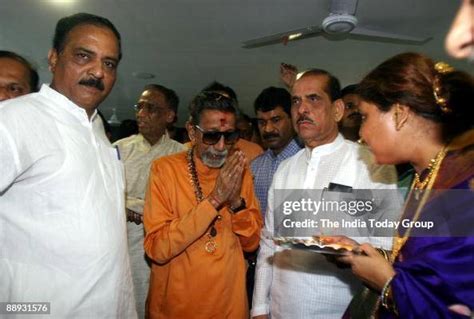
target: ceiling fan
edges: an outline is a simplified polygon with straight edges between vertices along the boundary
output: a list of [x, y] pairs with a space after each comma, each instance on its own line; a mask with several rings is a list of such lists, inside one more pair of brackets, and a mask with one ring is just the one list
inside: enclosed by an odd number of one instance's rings
[[415, 44], [421, 44], [426, 42], [432, 38], [423, 38], [407, 35], [387, 32], [383, 30], [370, 28], [358, 25], [358, 20], [355, 14], [358, 2], [358, 0], [332, 0], [329, 15], [322, 21], [321, 25], [312, 26], [262, 37], [243, 42], [243, 48], [252, 48], [281, 43], [286, 44], [290, 41], [297, 40], [322, 35], [355, 35], [382, 40], [395, 40], [398, 42], [403, 42]]

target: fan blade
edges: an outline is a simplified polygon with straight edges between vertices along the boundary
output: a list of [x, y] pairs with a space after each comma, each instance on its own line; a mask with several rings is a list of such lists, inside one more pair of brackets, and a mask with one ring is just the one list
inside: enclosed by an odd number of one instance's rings
[[321, 26], [310, 26], [308, 27], [294, 30], [254, 39], [243, 42], [242, 45], [243, 48], [253, 48], [258, 47], [280, 43], [285, 43], [289, 41], [298, 40], [318, 35], [321, 33]]
[[358, 2], [358, 0], [332, 0], [331, 2], [330, 9], [330, 13], [333, 14], [344, 14], [355, 15], [356, 10]]
[[379, 30], [371, 29], [358, 26], [352, 30], [349, 34], [358, 35], [372, 37], [383, 39], [396, 40], [400, 41], [407, 42], [422, 44], [432, 39], [431, 37], [423, 38], [417, 37], [401, 34], [387, 32]]

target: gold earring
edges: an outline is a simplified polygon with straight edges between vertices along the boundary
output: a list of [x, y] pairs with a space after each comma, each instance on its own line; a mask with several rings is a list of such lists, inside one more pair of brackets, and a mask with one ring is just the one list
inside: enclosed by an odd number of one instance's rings
[[398, 104], [394, 107], [396, 108], [395, 111], [394, 115], [395, 127], [398, 132], [401, 128], [399, 120], [399, 111], [400, 105]]

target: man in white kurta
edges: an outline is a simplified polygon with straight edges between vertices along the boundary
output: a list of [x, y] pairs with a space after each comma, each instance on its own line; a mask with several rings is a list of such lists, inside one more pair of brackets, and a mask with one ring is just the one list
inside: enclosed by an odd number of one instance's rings
[[[260, 251], [258, 255], [252, 313], [253, 318], [290, 318], [294, 319], [313, 318], [341, 318], [352, 297], [361, 285], [348, 269], [341, 269], [326, 259], [323, 255], [310, 252], [294, 250], [285, 250], [273, 243], [275, 202], [280, 201], [275, 197], [275, 190], [284, 189], [323, 189], [331, 183], [348, 186], [354, 189], [394, 189], [396, 184], [396, 173], [393, 167], [375, 165], [370, 151], [345, 139], [337, 131], [337, 122], [342, 115], [343, 105], [338, 98], [336, 80], [329, 75], [319, 70], [314, 73], [306, 74], [296, 81], [292, 94], [292, 112], [293, 124], [300, 137], [305, 143], [305, 148], [280, 164], [268, 193], [268, 206], [265, 218], [265, 227], [262, 235]], [[378, 238], [375, 245], [390, 248], [390, 238]]]
[[178, 99], [174, 91], [159, 85], [148, 85], [142, 93], [136, 106], [137, 110], [137, 119], [140, 133], [120, 140], [115, 143], [118, 148], [125, 167], [126, 185], [126, 206], [127, 212], [130, 217], [127, 226], [129, 249], [137, 310], [139, 318], [145, 318], [145, 304], [148, 292], [150, 275], [150, 261], [146, 258], [143, 246], [144, 236], [144, 229], [142, 221], [145, 193], [151, 165], [154, 160], [164, 156], [179, 152], [185, 149], [184, 145], [169, 138], [166, 128], [167, 124], [172, 122], [176, 113]]
[[136, 318], [135, 306], [127, 246], [124, 212], [124, 183], [123, 168], [115, 150], [94, 128], [93, 122], [97, 115], [96, 108], [109, 93], [115, 81], [115, 68], [119, 60], [119, 34], [107, 19], [86, 14], [78, 14], [62, 20], [63, 34], [50, 52], [49, 61], [53, 77], [51, 86], [43, 85], [40, 92], [9, 100], [0, 105], [0, 294], [1, 302], [50, 302], [50, 318]]

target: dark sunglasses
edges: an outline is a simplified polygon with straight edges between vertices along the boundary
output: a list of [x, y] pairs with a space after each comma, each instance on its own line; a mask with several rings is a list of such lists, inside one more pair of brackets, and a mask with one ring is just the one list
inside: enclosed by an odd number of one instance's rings
[[227, 144], [232, 144], [236, 143], [239, 138], [239, 132], [237, 131], [229, 131], [225, 132], [213, 131], [205, 131], [197, 125], [194, 126], [202, 133], [202, 140], [205, 144], [209, 145], [213, 145], [219, 142], [222, 136], [224, 137], [224, 143]]

